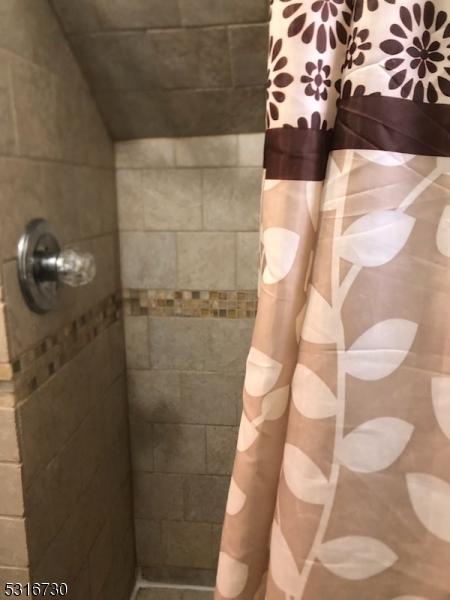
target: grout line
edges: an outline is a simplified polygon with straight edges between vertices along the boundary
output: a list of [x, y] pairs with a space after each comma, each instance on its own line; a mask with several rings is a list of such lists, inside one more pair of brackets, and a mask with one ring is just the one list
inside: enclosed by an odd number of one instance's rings
[[105, 37], [113, 35], [128, 35], [139, 34], [150, 35], [153, 33], [164, 33], [181, 32], [185, 30], [217, 30], [226, 29], [230, 27], [236, 27], [268, 26], [270, 21], [266, 20], [248, 21], [237, 23], [217, 23], [203, 24], [199, 23], [195, 24], [188, 24], [180, 22], [180, 24], [163, 27], [135, 27], [111, 29], [100, 29], [83, 32], [66, 32], [66, 36], [70, 41], [77, 38], [79, 39], [93, 37]]

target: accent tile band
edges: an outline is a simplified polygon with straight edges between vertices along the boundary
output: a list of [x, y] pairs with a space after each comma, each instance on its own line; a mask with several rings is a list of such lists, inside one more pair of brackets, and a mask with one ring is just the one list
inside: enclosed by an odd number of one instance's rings
[[16, 401], [23, 399], [42, 385], [65, 364], [72, 359], [85, 347], [101, 333], [120, 318], [121, 310], [121, 302], [120, 293], [117, 292], [109, 296], [85, 313], [55, 333], [43, 339], [36, 345], [15, 358], [11, 364], [12, 375], [7, 379], [13, 383]]
[[132, 316], [185, 317], [225, 318], [229, 319], [244, 318], [255, 318], [257, 309], [257, 290], [246, 291], [224, 290], [172, 290], [154, 289], [150, 290], [142, 289], [123, 289], [123, 303], [125, 315]]

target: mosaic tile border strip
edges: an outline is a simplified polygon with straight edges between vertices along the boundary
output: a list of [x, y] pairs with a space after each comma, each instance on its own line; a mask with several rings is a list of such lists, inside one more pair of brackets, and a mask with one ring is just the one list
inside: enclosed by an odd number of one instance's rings
[[225, 290], [178, 290], [156, 289], [124, 289], [122, 298], [125, 316], [186, 317], [223, 318], [229, 319], [246, 318], [254, 318], [256, 315], [258, 299], [256, 290], [245, 291]]
[[23, 399], [42, 385], [64, 365], [74, 358], [77, 354], [98, 336], [120, 318], [122, 309], [121, 293], [117, 292], [106, 298], [55, 333], [43, 339], [36, 345], [11, 361], [12, 375], [9, 379], [13, 384], [16, 401]]

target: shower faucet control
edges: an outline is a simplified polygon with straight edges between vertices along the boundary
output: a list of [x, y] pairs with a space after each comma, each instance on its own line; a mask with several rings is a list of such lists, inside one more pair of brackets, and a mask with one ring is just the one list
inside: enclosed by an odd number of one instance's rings
[[35, 219], [28, 223], [18, 245], [18, 274], [20, 286], [24, 297], [30, 309], [38, 313], [45, 313], [57, 308], [60, 299], [62, 284], [74, 287], [86, 285], [94, 279], [96, 272], [95, 257], [89, 253], [81, 253], [73, 249], [62, 249], [58, 240], [49, 223], [43, 219]]

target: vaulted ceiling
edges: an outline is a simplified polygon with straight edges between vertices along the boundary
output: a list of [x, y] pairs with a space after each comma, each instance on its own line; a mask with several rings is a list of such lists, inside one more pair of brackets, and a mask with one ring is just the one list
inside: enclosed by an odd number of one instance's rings
[[104, 119], [114, 139], [120, 140], [147, 137], [186, 136], [262, 131], [264, 127], [264, 91], [266, 71], [268, 0], [50, 0], [79, 62], [87, 78]]

